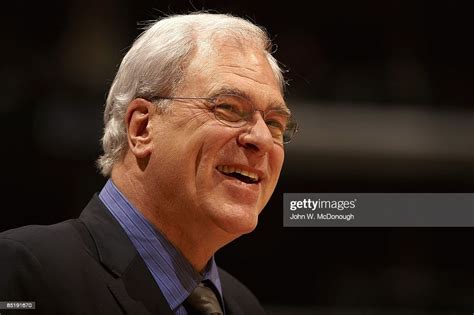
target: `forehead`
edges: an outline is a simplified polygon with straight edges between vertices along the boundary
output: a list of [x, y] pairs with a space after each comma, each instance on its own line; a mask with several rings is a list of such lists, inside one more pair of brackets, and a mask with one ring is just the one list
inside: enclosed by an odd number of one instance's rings
[[224, 91], [232, 91], [247, 98], [258, 106], [266, 106], [278, 104], [282, 107], [286, 107], [280, 87], [280, 83], [271, 68], [263, 49], [251, 43], [248, 45], [234, 40], [230, 41], [223, 39], [215, 40], [213, 46], [203, 45], [196, 52], [187, 69], [186, 74], [185, 81], [180, 92], [180, 96], [187, 92], [186, 96], [205, 97], [213, 96]]

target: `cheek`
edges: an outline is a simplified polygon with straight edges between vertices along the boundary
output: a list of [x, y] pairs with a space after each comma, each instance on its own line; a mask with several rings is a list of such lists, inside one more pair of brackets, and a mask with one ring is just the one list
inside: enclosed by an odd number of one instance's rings
[[283, 164], [284, 160], [284, 152], [283, 148], [279, 147], [277, 148], [276, 148], [271, 152], [269, 161], [271, 170], [272, 170], [272, 175], [278, 180]]
[[201, 140], [194, 151], [197, 152], [194, 159], [195, 163], [194, 165], [196, 174], [199, 180], [204, 181], [209, 181], [212, 177], [217, 161], [222, 161], [232, 155], [231, 145], [235, 138], [235, 129], [230, 129], [228, 130], [219, 125], [217, 126], [210, 126], [205, 130], [208, 132], [202, 133]]
[[273, 192], [277, 184], [280, 175], [284, 160], [284, 150], [279, 148], [270, 154], [269, 161], [269, 167], [271, 172], [270, 174], [271, 178], [269, 182], [268, 188], [268, 192], [270, 196]]

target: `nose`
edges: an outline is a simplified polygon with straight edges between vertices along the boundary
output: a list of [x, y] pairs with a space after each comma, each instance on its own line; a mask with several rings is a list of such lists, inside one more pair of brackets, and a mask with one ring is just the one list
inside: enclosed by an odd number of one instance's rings
[[254, 151], [262, 154], [270, 151], [275, 143], [272, 135], [262, 116], [260, 112], [256, 112], [256, 118], [254, 123], [249, 122], [246, 126], [246, 129], [238, 136], [238, 140], [239, 144], [245, 147]]

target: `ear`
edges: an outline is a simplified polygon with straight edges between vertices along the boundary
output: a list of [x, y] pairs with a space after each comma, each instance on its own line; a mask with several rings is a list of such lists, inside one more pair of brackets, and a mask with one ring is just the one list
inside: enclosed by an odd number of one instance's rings
[[127, 129], [127, 135], [129, 148], [136, 158], [146, 158], [151, 154], [152, 148], [151, 118], [154, 111], [154, 105], [150, 102], [140, 98], [137, 98], [130, 103], [125, 114], [125, 122]]

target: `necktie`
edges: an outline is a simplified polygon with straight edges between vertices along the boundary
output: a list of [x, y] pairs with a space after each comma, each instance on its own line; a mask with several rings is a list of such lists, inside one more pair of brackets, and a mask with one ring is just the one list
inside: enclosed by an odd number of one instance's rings
[[186, 304], [189, 305], [192, 310], [190, 313], [195, 312], [201, 315], [223, 315], [223, 312], [221, 308], [218, 300], [215, 294], [212, 289], [206, 286], [202, 281], [194, 290], [191, 294], [186, 301]]

